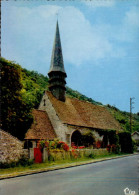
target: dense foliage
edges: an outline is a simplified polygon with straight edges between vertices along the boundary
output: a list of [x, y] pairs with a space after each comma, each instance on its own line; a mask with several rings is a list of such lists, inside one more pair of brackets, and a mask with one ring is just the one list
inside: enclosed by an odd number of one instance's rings
[[18, 65], [1, 58], [0, 60], [1, 70], [1, 84], [2, 82], [1, 89], [1, 116], [2, 128], [20, 139], [23, 139], [26, 131], [29, 127], [32, 121], [32, 117], [30, 113], [31, 109], [31, 107], [26, 103], [22, 97], [21, 92], [21, 91], [23, 87], [21, 81], [21, 67]]
[[95, 101], [91, 98], [89, 98], [86, 96], [82, 94], [77, 91], [70, 89], [72, 88], [67, 87], [66, 89], [66, 93], [68, 97], [77, 98], [77, 99], [87, 101], [96, 105], [102, 105], [102, 103]]
[[31, 112], [32, 108], [37, 108], [41, 99], [42, 96], [45, 89], [47, 89], [48, 83], [48, 78], [34, 71], [29, 71], [25, 69], [23, 69], [20, 65], [16, 64], [13, 62], [6, 60], [3, 58], [0, 59], [1, 69], [1, 109], [1, 113], [2, 129], [3, 129], [22, 140], [27, 130], [30, 126], [32, 122], [32, 116]]
[[121, 152], [126, 153], [133, 153], [134, 148], [133, 143], [131, 138], [131, 134], [128, 132], [120, 132], [119, 135], [119, 142], [121, 146]]
[[[132, 114], [132, 121], [131, 130], [130, 129], [130, 114], [129, 112], [121, 111], [117, 108], [115, 106], [107, 105], [106, 106], [109, 111], [120, 124], [123, 129], [123, 130], [127, 131], [131, 133], [137, 131], [139, 130], [139, 117], [138, 113], [136, 114]], [[131, 131], [132, 130], [132, 132]]]
[[21, 91], [22, 97], [30, 106], [32, 108], [36, 108], [38, 107], [41, 100], [43, 94], [46, 89], [47, 91], [48, 82], [48, 78], [45, 76], [34, 71], [29, 71], [25, 69], [22, 69], [21, 76], [22, 74], [22, 78], [21, 80], [22, 86], [23, 86]]
[[87, 134], [82, 135], [82, 140], [81, 141], [83, 146], [87, 147], [92, 146], [92, 143], [93, 145], [96, 141], [95, 135], [90, 131], [90, 132], [85, 133]]
[[56, 139], [52, 141], [46, 140], [48, 141], [44, 140], [39, 140], [37, 144], [37, 147], [42, 149], [43, 148], [47, 148], [47, 150], [56, 149], [61, 149], [67, 151], [69, 151], [70, 148], [68, 147], [70, 146], [66, 145], [68, 144], [62, 141], [58, 141], [60, 140]]
[[[2, 82], [1, 89], [1, 116], [2, 126], [3, 130], [7, 131], [20, 139], [23, 139], [25, 134], [27, 130], [30, 126], [32, 122], [32, 117], [31, 112], [32, 108], [37, 108], [41, 100], [44, 91], [48, 89], [48, 80], [47, 76], [45, 76], [34, 71], [31, 71], [24, 69], [19, 65], [5, 59], [1, 57], [0, 61], [1, 67], [1, 84]], [[106, 107], [111, 113], [119, 122], [124, 130], [130, 131], [130, 116], [128, 112], [123, 112], [113, 106], [107, 105]], [[66, 95], [70, 97], [90, 102], [97, 105], [102, 105], [102, 104], [91, 99], [82, 94], [67, 87]], [[132, 114], [132, 132], [139, 130], [139, 114]]]

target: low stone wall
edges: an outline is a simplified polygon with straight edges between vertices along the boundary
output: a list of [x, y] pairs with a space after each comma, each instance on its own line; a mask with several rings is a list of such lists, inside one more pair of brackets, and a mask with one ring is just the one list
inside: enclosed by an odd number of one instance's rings
[[34, 160], [34, 148], [30, 148], [29, 151], [29, 159]]
[[84, 150], [84, 156], [89, 156], [91, 154], [96, 155], [94, 156], [99, 156], [108, 155], [109, 153], [106, 148], [102, 149], [102, 148], [98, 149], [86, 149], [81, 151], [83, 152]]
[[[95, 156], [100, 156], [107, 155], [110, 153], [106, 150], [108, 149], [75, 149], [67, 151], [62, 150], [58, 149], [53, 149], [48, 151], [46, 147], [45, 149], [44, 147], [42, 156], [43, 158], [43, 162], [54, 161], [69, 160], [73, 159], [89, 157], [90, 155]], [[29, 151], [30, 152], [26, 154], [28, 154], [30, 159], [33, 160], [34, 158], [34, 148], [30, 148]]]
[[23, 149], [23, 156], [27, 159], [29, 159], [30, 155], [29, 154], [29, 150], [27, 149]]
[[99, 156], [107, 155], [110, 153], [105, 149], [76, 149], [68, 151], [60, 150], [54, 149], [56, 150], [50, 150], [48, 155], [48, 152], [46, 148], [44, 148], [43, 153], [43, 160], [44, 162], [50, 160], [58, 161], [59, 160], [67, 160], [79, 158], [89, 157], [90, 155]]
[[25, 152], [23, 149], [23, 143], [19, 140], [8, 133], [2, 130], [0, 130], [0, 162], [4, 163], [8, 163], [15, 162], [19, 160], [23, 154], [28, 155], [26, 150]]

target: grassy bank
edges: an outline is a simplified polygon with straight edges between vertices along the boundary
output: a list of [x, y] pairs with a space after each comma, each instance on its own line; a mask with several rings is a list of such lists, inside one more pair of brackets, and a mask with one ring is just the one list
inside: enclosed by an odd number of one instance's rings
[[45, 170], [45, 169], [53, 167], [54, 168], [59, 167], [63, 168], [68, 166], [73, 165], [73, 166], [77, 164], [79, 165], [80, 164], [90, 163], [98, 160], [102, 160], [110, 158], [118, 157], [126, 155], [129, 155], [127, 154], [108, 154], [110, 155], [105, 155], [104, 157], [104, 155], [97, 157], [92, 157], [94, 158], [88, 157], [84, 158], [80, 158], [69, 160], [54, 161], [48, 162], [37, 164], [35, 164], [35, 163], [29, 166], [22, 166], [20, 165], [17, 167], [10, 168], [0, 169], [0, 177], [4, 175], [9, 174], [11, 175], [12, 174], [13, 176], [17, 174], [18, 173], [23, 172], [27, 172], [35, 170], [37, 171], [41, 170]]

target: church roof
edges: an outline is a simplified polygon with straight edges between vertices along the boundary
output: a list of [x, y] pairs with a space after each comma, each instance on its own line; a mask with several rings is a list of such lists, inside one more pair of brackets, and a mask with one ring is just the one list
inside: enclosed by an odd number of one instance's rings
[[55, 98], [51, 93], [51, 92], [46, 91], [48, 92], [46, 92], [56, 112], [60, 119], [63, 123], [71, 125], [87, 127], [99, 129], [112, 130], [121, 130], [121, 127], [119, 123], [118, 123], [104, 106], [99, 106], [85, 101], [77, 100], [79, 99], [69, 98], [67, 97], [65, 102], [60, 101]]
[[56, 138], [56, 135], [53, 128], [51, 123], [46, 112], [45, 111], [37, 110], [33, 110], [33, 112], [32, 112], [34, 120], [32, 125], [30, 129], [28, 131], [25, 136], [25, 139], [45, 139], [50, 140]]
[[60, 38], [60, 36], [58, 22], [57, 20], [56, 30], [54, 43], [53, 48], [51, 59], [51, 64], [50, 69], [48, 73], [49, 75], [49, 73], [54, 71], [58, 71], [62, 72], [66, 74], [65, 72], [63, 59], [62, 50]]

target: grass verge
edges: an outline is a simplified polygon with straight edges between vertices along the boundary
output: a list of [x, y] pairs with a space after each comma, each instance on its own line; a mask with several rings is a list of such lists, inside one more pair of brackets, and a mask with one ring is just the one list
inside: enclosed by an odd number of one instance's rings
[[80, 158], [69, 160], [64, 160], [54, 161], [37, 164], [35, 163], [29, 166], [21, 166], [10, 168], [0, 169], [0, 177], [4, 176], [5, 175], [12, 174], [13, 176], [21, 172], [23, 173], [30, 172], [36, 170], [34, 171], [46, 170], [53, 167], [55, 169], [56, 167], [61, 168], [67, 167], [71, 165], [72, 166], [88, 163], [91, 162], [89, 163], [93, 162], [110, 158], [118, 157], [126, 155], [129, 155], [127, 154], [108, 154], [110, 155], [106, 155], [90, 158], [88, 157], [84, 158]]

